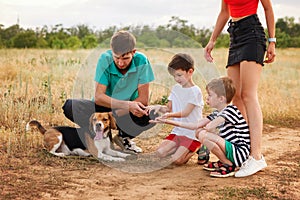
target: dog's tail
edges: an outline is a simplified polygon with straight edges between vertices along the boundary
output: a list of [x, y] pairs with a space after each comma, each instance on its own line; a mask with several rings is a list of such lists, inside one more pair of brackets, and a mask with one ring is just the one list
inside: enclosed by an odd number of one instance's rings
[[33, 121], [28, 122], [26, 126], [26, 131], [29, 131], [31, 128], [32, 127], [34, 126], [37, 127], [40, 132], [40, 133], [44, 134], [46, 131], [46, 130], [41, 124], [41, 123], [35, 120], [31, 120]]

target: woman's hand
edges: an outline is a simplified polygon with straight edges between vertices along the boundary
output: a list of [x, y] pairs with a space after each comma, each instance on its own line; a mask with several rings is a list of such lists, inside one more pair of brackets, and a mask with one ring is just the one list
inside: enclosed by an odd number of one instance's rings
[[264, 62], [266, 63], [270, 63], [274, 62], [276, 56], [275, 49], [275, 44], [276, 43], [273, 42], [269, 43], [266, 54], [266, 58]]
[[205, 48], [204, 49], [204, 55], [205, 59], [209, 62], [213, 62], [213, 56], [212, 58], [211, 53], [213, 49], [215, 44], [213, 43], [215, 42], [209, 41]]

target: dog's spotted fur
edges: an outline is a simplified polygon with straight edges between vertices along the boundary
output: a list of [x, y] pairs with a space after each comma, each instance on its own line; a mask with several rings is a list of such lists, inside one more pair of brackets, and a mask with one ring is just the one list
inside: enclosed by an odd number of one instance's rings
[[44, 136], [44, 146], [50, 153], [54, 155], [64, 157], [62, 156], [72, 155], [87, 156], [94, 155], [98, 158], [102, 160], [109, 161], [125, 161], [124, 157], [125, 158], [130, 155], [111, 149], [111, 129], [116, 129], [115, 119], [112, 117], [111, 113], [95, 113], [90, 116], [89, 122], [90, 126], [88, 131], [80, 131], [80, 129], [64, 126], [53, 127], [47, 130], [41, 125], [41, 123], [35, 120], [30, 121], [26, 126], [26, 130], [30, 130], [30, 127], [35, 126]]

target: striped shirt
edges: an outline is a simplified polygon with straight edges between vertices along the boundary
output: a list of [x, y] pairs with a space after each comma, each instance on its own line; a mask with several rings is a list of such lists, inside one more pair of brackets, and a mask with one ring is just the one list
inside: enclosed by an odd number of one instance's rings
[[221, 111], [215, 111], [207, 117], [211, 121], [216, 118], [220, 116], [224, 118], [225, 122], [218, 127], [220, 136], [232, 144], [234, 161], [237, 166], [241, 166], [241, 165], [248, 157], [250, 153], [250, 134], [248, 125], [241, 113], [236, 106], [232, 105], [229, 105], [226, 107]]

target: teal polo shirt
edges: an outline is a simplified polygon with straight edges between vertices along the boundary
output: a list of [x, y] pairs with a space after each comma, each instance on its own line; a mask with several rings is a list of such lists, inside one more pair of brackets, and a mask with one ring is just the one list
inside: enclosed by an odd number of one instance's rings
[[113, 60], [112, 50], [109, 50], [103, 53], [102, 53], [98, 61], [94, 80], [99, 83], [107, 86], [106, 95], [119, 100], [135, 100], [138, 96], [138, 84], [145, 84], [150, 82], [154, 80], [154, 74], [150, 63], [145, 55], [137, 51], [134, 55], [128, 71], [124, 75], [119, 72]]

